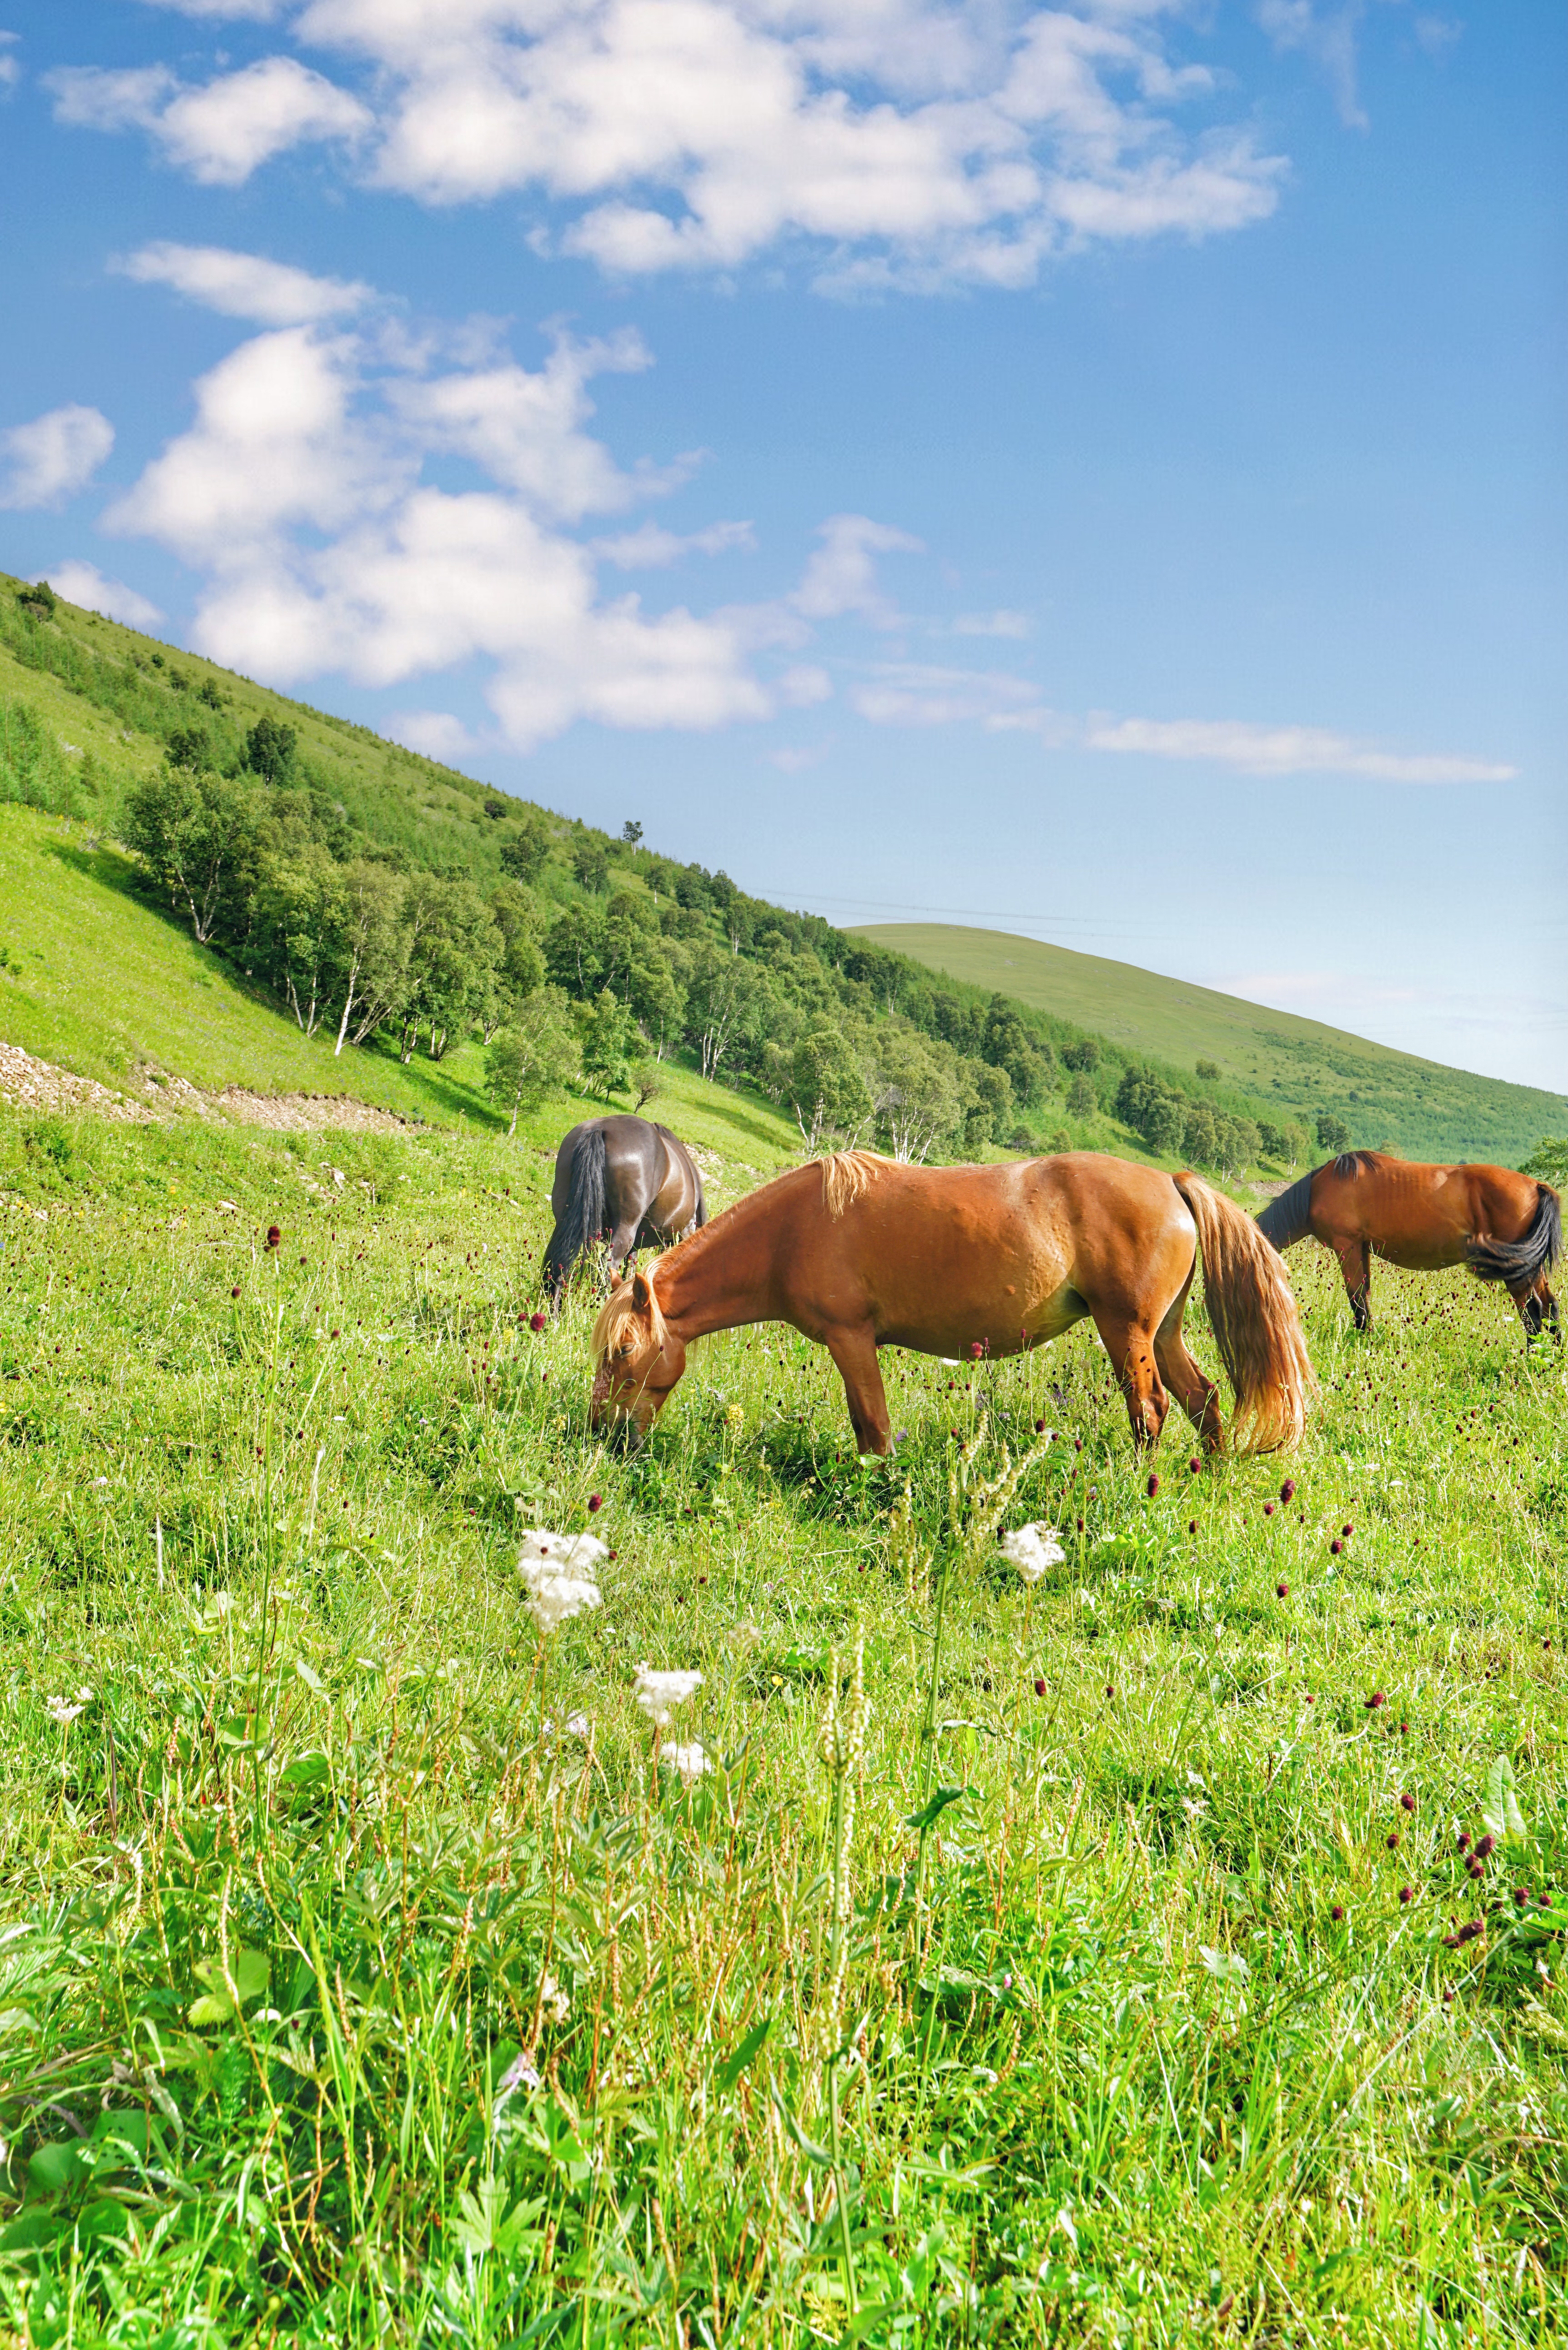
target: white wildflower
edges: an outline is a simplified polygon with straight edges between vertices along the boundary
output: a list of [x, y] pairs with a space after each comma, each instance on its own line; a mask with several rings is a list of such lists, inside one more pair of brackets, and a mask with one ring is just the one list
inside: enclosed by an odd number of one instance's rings
[[542, 1982], [540, 1997], [541, 2014], [547, 2020], [557, 2024], [566, 2022], [570, 2012], [571, 2002], [569, 1995], [551, 1973], [545, 1972]]
[[691, 1670], [655, 1671], [644, 1663], [638, 1667], [634, 1693], [636, 1700], [655, 1725], [661, 1729], [667, 1725], [674, 1710], [687, 1701], [702, 1683], [702, 1674]]
[[1031, 1586], [1038, 1582], [1049, 1567], [1064, 1563], [1066, 1555], [1058, 1530], [1041, 1522], [1031, 1522], [1012, 1532], [999, 1535], [998, 1545], [1002, 1556], [1014, 1565], [1023, 1582]]
[[661, 1766], [680, 1775], [683, 1786], [689, 1787], [699, 1778], [711, 1770], [711, 1763], [700, 1742], [694, 1741], [688, 1743], [662, 1742], [659, 1749], [659, 1760]]
[[556, 1533], [544, 1529], [530, 1529], [523, 1534], [519, 1565], [526, 1565], [531, 1561], [543, 1563], [553, 1568], [581, 1574], [591, 1572], [608, 1556], [607, 1545], [593, 1535], [586, 1533], [576, 1534]]
[[47, 1701], [47, 1711], [58, 1728], [65, 1729], [81, 1714], [91, 1700], [93, 1693], [89, 1689], [78, 1690], [75, 1702], [63, 1699], [52, 1699]]
[[542, 2077], [535, 2064], [534, 2051], [525, 2048], [513, 2062], [503, 2075], [497, 2089], [493, 2109], [494, 2120], [499, 2122], [504, 2107], [514, 2093], [521, 2088], [531, 2095], [542, 2086]]
[[601, 1604], [600, 1588], [590, 1579], [554, 1569], [542, 1561], [525, 1558], [519, 1566], [528, 1607], [540, 1632], [548, 1635], [563, 1622]]

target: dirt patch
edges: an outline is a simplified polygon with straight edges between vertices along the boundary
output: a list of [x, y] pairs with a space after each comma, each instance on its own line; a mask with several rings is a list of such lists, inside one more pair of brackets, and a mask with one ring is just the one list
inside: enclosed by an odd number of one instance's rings
[[0, 1043], [0, 1095], [24, 1107], [75, 1115], [87, 1112], [126, 1122], [150, 1122], [155, 1113], [143, 1103], [91, 1080], [76, 1076], [34, 1056], [16, 1045]]
[[300, 1132], [332, 1130], [409, 1131], [414, 1122], [345, 1096], [264, 1095], [233, 1085], [217, 1093], [203, 1092], [182, 1078], [145, 1067], [139, 1072], [136, 1094], [119, 1092], [38, 1059], [15, 1045], [0, 1043], [0, 1096], [19, 1107], [69, 1115], [96, 1114], [124, 1122], [144, 1123], [178, 1112], [207, 1118], [218, 1115], [245, 1125]]
[[296, 1095], [263, 1096], [231, 1086], [216, 1096], [207, 1097], [230, 1117], [244, 1124], [298, 1131], [344, 1130], [365, 1131], [412, 1131], [416, 1123], [390, 1112], [347, 1097]]

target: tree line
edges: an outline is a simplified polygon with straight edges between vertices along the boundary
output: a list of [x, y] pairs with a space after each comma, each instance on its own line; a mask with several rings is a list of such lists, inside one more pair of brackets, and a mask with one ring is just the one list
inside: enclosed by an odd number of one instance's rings
[[[1013, 998], [949, 980], [889, 950], [745, 894], [726, 875], [649, 851], [635, 821], [617, 839], [451, 775], [472, 820], [433, 836], [388, 783], [367, 807], [364, 780], [307, 752], [296, 727], [265, 709], [249, 722], [211, 674], [197, 680], [162, 650], [113, 660], [59, 626], [47, 588], [24, 588], [0, 633], [26, 659], [163, 744], [161, 765], [113, 789], [65, 762], [24, 704], [0, 713], [0, 748], [36, 780], [20, 794], [43, 806], [99, 793], [111, 826], [195, 935], [270, 988], [306, 1035], [327, 1033], [337, 1055], [379, 1042], [437, 1060], [471, 1035], [485, 1045], [488, 1089], [508, 1121], [568, 1078], [604, 1097], [651, 1097], [665, 1056], [688, 1052], [707, 1079], [755, 1085], [794, 1119], [805, 1149], [867, 1141], [907, 1160], [973, 1154], [992, 1142], [1028, 1149], [1113, 1140], [1112, 1119], [1132, 1128], [1154, 1152], [1237, 1174], [1263, 1156], [1293, 1166], [1310, 1139], [1298, 1120], [1276, 1127]], [[404, 755], [346, 723], [337, 729], [385, 759], [387, 775]], [[1220, 1070], [1199, 1061], [1197, 1077], [1214, 1087]]]

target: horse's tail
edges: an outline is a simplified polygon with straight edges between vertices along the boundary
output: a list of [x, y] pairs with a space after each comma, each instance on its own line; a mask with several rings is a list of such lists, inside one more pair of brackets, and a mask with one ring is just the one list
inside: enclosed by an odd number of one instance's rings
[[1307, 1405], [1316, 1387], [1297, 1309], [1276, 1250], [1251, 1218], [1190, 1171], [1172, 1177], [1197, 1225], [1208, 1313], [1223, 1365], [1236, 1396], [1231, 1439], [1234, 1450], [1263, 1451], [1297, 1443], [1303, 1433]]
[[1467, 1243], [1466, 1256], [1471, 1270], [1483, 1281], [1502, 1281], [1511, 1285], [1531, 1284], [1555, 1263], [1562, 1245], [1560, 1195], [1544, 1181], [1537, 1184], [1537, 1208], [1532, 1222], [1520, 1239], [1510, 1243], [1489, 1238], [1472, 1239]]
[[546, 1248], [543, 1274], [547, 1292], [557, 1298], [563, 1293], [580, 1254], [602, 1237], [607, 1230], [607, 1150], [602, 1125], [597, 1122], [587, 1127], [574, 1153], [567, 1200]]
[[1309, 1234], [1311, 1227], [1311, 1194], [1317, 1170], [1312, 1170], [1283, 1191], [1255, 1217], [1256, 1225], [1275, 1250], [1281, 1253]]

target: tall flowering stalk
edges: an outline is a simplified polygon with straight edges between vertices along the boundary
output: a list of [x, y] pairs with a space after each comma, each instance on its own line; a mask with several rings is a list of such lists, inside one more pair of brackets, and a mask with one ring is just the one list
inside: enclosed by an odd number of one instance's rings
[[836, 2207], [838, 2212], [847, 2293], [852, 2314], [858, 2309], [851, 2230], [842, 2160], [836, 2066], [845, 2054], [844, 2001], [848, 1964], [852, 1897], [851, 1850], [854, 1832], [857, 1779], [863, 1758], [867, 1712], [864, 1678], [864, 1633], [857, 1633], [847, 1704], [841, 1706], [837, 1651], [830, 1657], [827, 1698], [821, 1736], [821, 1749], [832, 1786], [833, 1886], [826, 1984], [816, 2017], [815, 2046], [826, 2073]]

